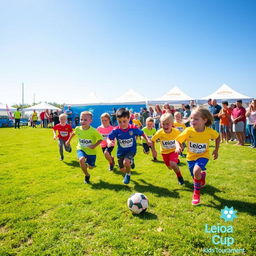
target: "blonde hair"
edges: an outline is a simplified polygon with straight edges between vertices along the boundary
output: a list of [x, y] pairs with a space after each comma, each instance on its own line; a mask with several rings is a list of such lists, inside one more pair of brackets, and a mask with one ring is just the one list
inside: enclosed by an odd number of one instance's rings
[[175, 117], [178, 115], [180, 115], [182, 117], [181, 113], [178, 111], [177, 110], [174, 114], [174, 118]]
[[104, 117], [108, 118], [110, 122], [111, 118], [110, 120], [110, 115], [109, 114], [105, 112], [105, 113], [102, 114], [100, 118], [102, 119]]
[[200, 115], [202, 117], [200, 118], [207, 119], [207, 123], [206, 121], [205, 126], [210, 127], [212, 124], [214, 120], [212, 115], [209, 110], [208, 110], [205, 108], [201, 106], [200, 107], [196, 107], [192, 112]]
[[173, 122], [173, 115], [170, 113], [164, 113], [160, 118], [160, 122], [163, 122], [168, 120], [172, 122]]
[[154, 122], [154, 119], [152, 117], [148, 117], [146, 120], [146, 123], [151, 122], [155, 123]]
[[93, 114], [89, 111], [84, 111], [80, 113], [80, 117], [84, 115], [86, 115], [90, 116], [91, 120], [93, 118]]
[[62, 119], [60, 118], [65, 117], [67, 120], [67, 115], [64, 113], [59, 115], [59, 119]]

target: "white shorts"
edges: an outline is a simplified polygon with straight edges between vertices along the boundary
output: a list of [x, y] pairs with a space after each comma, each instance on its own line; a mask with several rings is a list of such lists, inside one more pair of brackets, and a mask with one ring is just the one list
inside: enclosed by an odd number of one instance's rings
[[236, 132], [244, 132], [244, 126], [245, 126], [243, 121], [239, 121], [238, 123], [234, 123], [233, 126], [233, 131]]

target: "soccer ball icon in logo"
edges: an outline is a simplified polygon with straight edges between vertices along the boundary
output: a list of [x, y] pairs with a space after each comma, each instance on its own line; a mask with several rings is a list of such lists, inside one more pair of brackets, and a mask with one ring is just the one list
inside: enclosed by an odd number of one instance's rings
[[146, 196], [144, 194], [140, 193], [134, 193], [129, 199], [128, 197], [127, 205], [128, 203], [128, 208], [135, 214], [139, 214], [146, 211], [148, 207], [148, 200]]

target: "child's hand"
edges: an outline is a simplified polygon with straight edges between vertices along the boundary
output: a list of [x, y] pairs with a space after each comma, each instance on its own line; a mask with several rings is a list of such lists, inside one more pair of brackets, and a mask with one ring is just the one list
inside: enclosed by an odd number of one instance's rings
[[218, 157], [218, 151], [215, 149], [212, 154], [213, 155], [213, 159], [216, 160]]
[[182, 152], [182, 147], [180, 146], [176, 146], [175, 152], [179, 154], [180, 153]]
[[152, 146], [152, 142], [153, 141], [149, 140], [147, 141], [147, 145], [151, 147]]
[[55, 141], [57, 139], [57, 135], [54, 135], [53, 138]]
[[67, 140], [65, 143], [66, 146], [69, 146], [70, 144], [69, 140], [68, 142]]

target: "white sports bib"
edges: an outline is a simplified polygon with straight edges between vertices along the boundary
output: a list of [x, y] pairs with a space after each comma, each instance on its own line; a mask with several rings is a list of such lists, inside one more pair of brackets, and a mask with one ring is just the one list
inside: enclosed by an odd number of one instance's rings
[[189, 141], [189, 151], [193, 153], [198, 153], [196, 154], [204, 153], [207, 149], [207, 144], [205, 143], [196, 143]]
[[162, 143], [162, 147], [165, 149], [171, 149], [175, 148], [175, 140], [163, 140]]
[[129, 138], [131, 139], [120, 139], [118, 140], [121, 147], [124, 148], [128, 148], [133, 146], [133, 138]]

